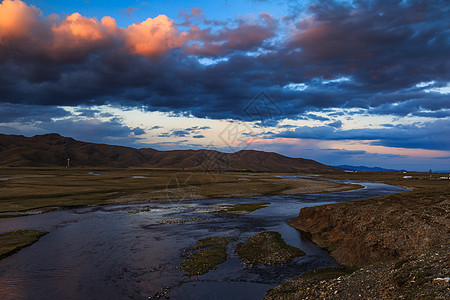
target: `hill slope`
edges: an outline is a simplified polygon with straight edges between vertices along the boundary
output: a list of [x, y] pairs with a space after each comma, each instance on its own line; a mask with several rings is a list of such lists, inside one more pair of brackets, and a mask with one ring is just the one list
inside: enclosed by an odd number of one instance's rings
[[212, 150], [186, 150], [160, 151], [153, 149], [136, 149], [128, 147], [116, 146], [83, 142], [55, 134], [38, 135], [33, 137], [27, 137], [16, 135], [6, 135], [0, 134], [0, 166], [35, 167], [62, 167], [66, 165], [69, 158], [71, 167], [116, 167], [120, 168], [131, 167], [196, 170], [244, 170], [262, 172], [319, 172], [336, 171], [336, 168], [324, 165], [312, 160], [287, 157], [276, 153], [251, 150], [244, 150], [233, 153], [224, 153]]

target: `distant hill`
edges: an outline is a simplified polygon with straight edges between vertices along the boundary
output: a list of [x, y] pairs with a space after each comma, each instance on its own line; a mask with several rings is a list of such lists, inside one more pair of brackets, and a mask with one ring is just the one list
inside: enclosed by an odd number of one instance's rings
[[306, 159], [287, 157], [276, 153], [251, 150], [244, 150], [233, 153], [224, 153], [212, 150], [186, 150], [160, 151], [148, 148], [138, 149], [127, 147], [83, 142], [55, 134], [38, 135], [33, 137], [26, 137], [18, 135], [8, 135], [0, 134], [0, 166], [33, 167], [65, 167], [69, 158], [71, 167], [113, 167], [120, 168], [135, 167], [164, 169], [205, 170], [224, 170], [266, 172], [333, 172], [339, 169]]
[[406, 172], [406, 170], [384, 169], [386, 168], [377, 167], [357, 166], [343, 165], [335, 166], [335, 167], [343, 170], [347, 170], [363, 172], [391, 172], [395, 171]]

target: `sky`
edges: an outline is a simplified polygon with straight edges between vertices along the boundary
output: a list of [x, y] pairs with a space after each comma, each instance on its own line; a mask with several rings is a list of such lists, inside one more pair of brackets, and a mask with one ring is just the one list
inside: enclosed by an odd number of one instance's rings
[[443, 0], [332, 0], [314, 1], [304, 0], [152, 1], [92, 0], [38, 1], [2, 0], [0, 6], [0, 133], [32, 136], [37, 134], [56, 133], [83, 141], [162, 150], [187, 149], [211, 149], [228, 152], [250, 149], [275, 152], [292, 157], [308, 158], [330, 165], [360, 165], [421, 171], [450, 169], [450, 2]]

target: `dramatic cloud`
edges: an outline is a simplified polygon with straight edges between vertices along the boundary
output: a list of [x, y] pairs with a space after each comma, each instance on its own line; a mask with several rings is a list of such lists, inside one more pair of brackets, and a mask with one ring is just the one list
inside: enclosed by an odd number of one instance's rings
[[[164, 15], [155, 15], [125, 27], [118, 26], [115, 19], [109, 16], [87, 17], [75, 11], [46, 15], [36, 7], [17, 0], [3, 0], [0, 5], [0, 125], [9, 132], [14, 122], [24, 124], [32, 123], [40, 130], [55, 131], [61, 129], [61, 134], [74, 135], [70, 122], [87, 132], [91, 127], [110, 126], [112, 132], [99, 133], [110, 137], [114, 134], [133, 143], [147, 131], [156, 137], [196, 139], [198, 143], [211, 139], [210, 135], [221, 133], [220, 129], [194, 128], [192, 123], [160, 127], [161, 122], [142, 125], [138, 123], [130, 127], [118, 121], [105, 121], [109, 112], [95, 110], [100, 106], [128, 108], [190, 118], [195, 117], [207, 120], [230, 120], [249, 121], [249, 127], [270, 131], [266, 136], [274, 138], [306, 139], [322, 141], [359, 141], [387, 147], [445, 150], [450, 149], [447, 136], [450, 115], [449, 86], [450, 80], [449, 3], [443, 0], [399, 0], [311, 1], [300, 7], [289, 4], [291, 14], [280, 17], [263, 12], [217, 20], [212, 19], [200, 8], [182, 10], [176, 20]], [[414, 119], [407, 122], [367, 128], [368, 124], [357, 125], [357, 119], [348, 120], [358, 115], [385, 117], [384, 124], [396, 119]], [[74, 107], [74, 117], [60, 107]]]
[[72, 137], [79, 140], [101, 143], [114, 144], [119, 145], [142, 146], [139, 136], [145, 133], [141, 128], [131, 128], [123, 124], [121, 120], [117, 119], [112, 119], [108, 121], [102, 121], [95, 119], [84, 119], [80, 120], [74, 119], [65, 119], [40, 124], [39, 128], [51, 133], [54, 128], [58, 128], [58, 132], [62, 135]]
[[13, 105], [15, 104], [2, 103], [0, 106], [0, 123], [11, 123], [16, 122], [25, 123], [44, 122], [48, 122], [55, 118], [59, 118], [66, 117], [71, 115], [69, 112], [61, 108], [56, 107], [52, 107], [32, 105]]
[[9, 40], [30, 38], [32, 35], [31, 29], [38, 24], [38, 18], [41, 13], [38, 8], [26, 5], [25, 3], [20, 1], [4, 0], [0, 5], [0, 42], [3, 44]]
[[204, 56], [210, 56], [214, 57], [226, 55], [234, 52], [235, 51], [249, 51], [254, 50], [263, 45], [264, 41], [275, 36], [275, 31], [277, 28], [277, 21], [269, 14], [262, 12], [257, 20], [248, 20], [238, 19], [232, 28], [226, 27], [216, 33], [212, 32], [211, 28], [201, 30], [198, 26], [191, 26], [189, 34], [191, 39], [200, 41], [200, 43], [195, 43], [187, 49], [188, 53]]
[[[201, 134], [200, 133], [205, 130], [210, 129], [212, 129], [208, 126], [196, 126], [192, 127], [183, 129], [178, 129], [172, 130], [169, 132], [162, 133], [157, 136], [160, 137], [188, 137], [192, 135], [193, 138], [204, 138], [205, 136]], [[157, 126], [157, 128], [161, 128], [159, 127]]]
[[[113, 17], [103, 17], [101, 21], [74, 13], [65, 17], [53, 15], [45, 17], [37, 8], [20, 1], [4, 0], [0, 8], [0, 93], [2, 102], [50, 105], [85, 105], [115, 103], [126, 106], [144, 106], [148, 109], [217, 119], [230, 118], [251, 120], [245, 109], [261, 91], [266, 91], [281, 113], [276, 116], [262, 115], [260, 119], [298, 118], [311, 111], [334, 107], [370, 109], [378, 114], [413, 115], [446, 118], [449, 108], [448, 93], [440, 92], [450, 81], [448, 55], [449, 51], [447, 20], [450, 6], [442, 1], [359, 1], [352, 4], [340, 1], [318, 2], [301, 15], [288, 19], [291, 23], [282, 28], [279, 20], [266, 13], [251, 17], [242, 17], [217, 24], [203, 20], [202, 24], [191, 25], [187, 33], [178, 29], [174, 21], [163, 15], [130, 25], [126, 28], [118, 28]], [[201, 17], [203, 13], [200, 9], [182, 12], [181, 17], [190, 22]], [[217, 58], [207, 65], [200, 63], [199, 57], [206, 56]]]
[[127, 29], [122, 29], [121, 32], [125, 41], [125, 46], [131, 54], [136, 54], [148, 57], [157, 57], [164, 54], [171, 49], [180, 47], [187, 42], [187, 34], [178, 31], [173, 20], [164, 15], [161, 15], [153, 19], [149, 18], [143, 22], [130, 25]]
[[109, 52], [120, 53], [122, 49], [132, 54], [153, 58], [162, 56], [170, 50], [184, 45], [187, 41], [187, 33], [178, 31], [174, 22], [165, 15], [161, 15], [153, 19], [149, 18], [141, 23], [135, 23], [126, 28], [118, 28], [114, 19], [107, 16], [103, 17], [100, 22], [95, 18], [87, 18], [78, 13], [74, 13], [64, 18], [56, 15], [51, 15], [43, 18], [42, 13], [38, 8], [30, 6], [19, 0], [4, 0], [0, 6], [0, 59], [14, 58], [21, 61], [32, 58], [49, 59], [60, 63], [85, 60], [90, 55]]

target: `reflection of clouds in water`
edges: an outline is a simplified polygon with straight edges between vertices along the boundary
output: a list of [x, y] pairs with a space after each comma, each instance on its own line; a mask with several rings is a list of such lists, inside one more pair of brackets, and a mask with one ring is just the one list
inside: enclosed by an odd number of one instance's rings
[[[76, 210], [60, 211], [22, 218], [0, 219], [0, 228], [8, 230], [42, 228], [51, 231], [42, 240], [3, 261], [0, 265], [0, 299], [13, 298], [26, 299], [32, 296], [47, 296], [50, 289], [52, 298], [67, 298], [68, 293], [73, 298], [115, 298], [110, 295], [123, 295], [136, 298], [153, 295], [160, 290], [170, 286], [170, 298], [183, 299], [195, 298], [222, 299], [263, 298], [266, 290], [282, 281], [295, 277], [301, 273], [317, 268], [333, 266], [334, 260], [324, 251], [316, 251], [315, 245], [302, 239], [297, 231], [285, 223], [288, 219], [294, 218], [303, 207], [344, 200], [353, 200], [400, 191], [402, 189], [381, 184], [367, 184], [368, 189], [342, 193], [205, 200], [174, 204], [169, 202], [134, 205], [119, 205], [81, 208]], [[284, 266], [258, 267], [243, 270], [241, 262], [229, 248], [229, 259], [214, 270], [192, 281], [187, 281], [179, 267], [181, 251], [196, 243], [199, 239], [207, 237], [237, 237], [237, 243], [263, 230], [272, 230], [280, 232], [287, 243], [306, 251], [307, 255]], [[246, 215], [204, 214], [216, 205], [233, 204], [246, 202], [271, 202], [271, 206]], [[211, 219], [207, 222], [185, 222], [160, 225], [157, 221], [174, 220], [190, 220]], [[132, 214], [127, 211], [149, 209], [140, 213]], [[60, 270], [73, 270], [62, 274]]]

